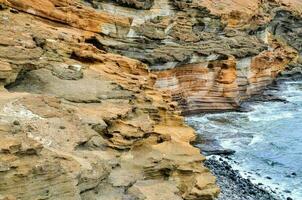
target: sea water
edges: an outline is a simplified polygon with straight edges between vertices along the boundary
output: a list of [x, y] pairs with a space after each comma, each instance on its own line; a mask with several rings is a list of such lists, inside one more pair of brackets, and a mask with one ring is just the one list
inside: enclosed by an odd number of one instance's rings
[[243, 176], [250, 178], [252, 182], [256, 184], [261, 183], [265, 185], [262, 187], [268, 186], [276, 192], [280, 199], [290, 196], [293, 200], [302, 200], [302, 82], [286, 82], [281, 85], [276, 95], [287, 100], [287, 103], [281, 102], [271, 102], [249, 103], [252, 111], [243, 113], [235, 112], [230, 112], [214, 114], [204, 114], [188, 117], [186, 122], [196, 128], [197, 133], [207, 138], [211, 138], [219, 141], [224, 148], [235, 150], [235, 154], [231, 156], [232, 160], [236, 160], [236, 164], [232, 167], [239, 170]]

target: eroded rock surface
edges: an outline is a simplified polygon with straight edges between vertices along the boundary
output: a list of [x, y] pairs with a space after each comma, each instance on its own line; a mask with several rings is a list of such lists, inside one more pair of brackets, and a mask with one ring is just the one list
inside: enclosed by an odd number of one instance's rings
[[301, 51], [299, 19], [302, 5], [298, 0], [275, 1], [257, 0], [247, 2], [242, 0], [210, 1], [184, 0], [116, 0], [112, 1], [80, 0], [0, 0], [0, 153], [0, 199], [102, 199], [106, 200], [145, 199], [151, 200], [186, 199], [213, 199], [220, 193], [214, 178], [203, 164], [204, 158], [197, 149], [189, 145], [195, 138], [194, 130], [185, 125], [175, 100], [185, 114], [213, 110], [225, 110], [238, 108], [241, 101], [259, 92], [266, 86], [289, 64], [302, 62], [298, 55]]
[[279, 1], [256, 0], [252, 1], [234, 0], [219, 1], [197, 0], [186, 1], [180, 0], [163, 0], [154, 1], [154, 5], [146, 10], [142, 10], [135, 6], [131, 8], [122, 6], [112, 1], [103, 2], [97, 1], [88, 1], [94, 5], [98, 5], [98, 9], [133, 19], [127, 37], [114, 38], [105, 36], [100, 36], [96, 38], [108, 51], [117, 53], [149, 63], [149, 68], [159, 77], [155, 85], [164, 92], [170, 94], [178, 103], [185, 114], [189, 114], [207, 111], [232, 110], [240, 108], [241, 102], [255, 94], [261, 93], [262, 89], [272, 83], [277, 74], [284, 70], [288, 64], [296, 63], [298, 57], [301, 51], [300, 31], [301, 25], [301, 2], [293, 0]]
[[[1, 36], [0, 55], [0, 136], [0, 199], [73, 199], [102, 199], [106, 200], [143, 199], [174, 199], [212, 199], [218, 194], [219, 190], [211, 173], [202, 164], [205, 158], [190, 143], [195, 137], [193, 129], [185, 125], [169, 96], [164, 96], [154, 88], [155, 76], [149, 72], [146, 65], [139, 61], [107, 52], [98, 48], [93, 38], [98, 36], [79, 21], [84, 26], [78, 26], [74, 22], [58, 23], [53, 13], [45, 12], [41, 10], [33, 14], [28, 9], [44, 9], [37, 4], [42, 1], [6, 1], [7, 8], [0, 11], [0, 32]], [[63, 9], [63, 16], [67, 16], [70, 6]]]

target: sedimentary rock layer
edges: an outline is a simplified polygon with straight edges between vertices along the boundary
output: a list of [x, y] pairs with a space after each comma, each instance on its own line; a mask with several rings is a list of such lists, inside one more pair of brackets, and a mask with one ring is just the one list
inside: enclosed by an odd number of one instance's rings
[[176, 101], [184, 113], [238, 108], [241, 101], [258, 92], [272, 81], [274, 77], [290, 63], [299, 61], [298, 55], [301, 47], [299, 43], [300, 31], [298, 20], [301, 14], [301, 3], [296, 0], [258, 1], [228, 0], [224, 1], [172, 0], [109, 0], [105, 1], [85, 0], [0, 0], [0, 153], [0, 199], [115, 199], [146, 199], [150, 200], [187, 199], [213, 199], [220, 192], [215, 183], [215, 179], [203, 165], [204, 157], [190, 143], [195, 137], [193, 130], [185, 125], [179, 111]]
[[[146, 65], [139, 61], [105, 51], [98, 42], [95, 32], [102, 33], [104, 29], [98, 30], [100, 21], [107, 18], [98, 18], [101, 14], [73, 1], [7, 1], [1, 5], [0, 18], [0, 133], [0, 199], [62, 199], [66, 200], [85, 199], [111, 200], [134, 199], [172, 200], [181, 199], [213, 199], [220, 192], [215, 183], [215, 179], [202, 164], [205, 158], [190, 143], [195, 137], [193, 129], [185, 125], [169, 96], [164, 96], [154, 88], [155, 76], [149, 72]], [[117, 23], [108, 16], [108, 21], [100, 22], [100, 24]]]
[[261, 93], [265, 87], [269, 85], [280, 72], [284, 70], [287, 64], [295, 57], [296, 53], [291, 49], [283, 49], [279, 46], [280, 50], [270, 51], [265, 51], [258, 55], [253, 57], [249, 57], [241, 59], [230, 58], [226, 60], [205, 61], [200, 63], [183, 65], [173, 69], [157, 72], [158, 77], [155, 86], [170, 94], [174, 100], [179, 102], [179, 106], [183, 109], [183, 114], [189, 114], [208, 111], [209, 112], [215, 111], [239, 109], [241, 102], [256, 94]]
[[146, 10], [142, 10], [135, 6], [133, 8], [125, 7], [113, 1], [88, 1], [100, 10], [108, 12], [133, 19], [128, 34], [123, 37], [114, 38], [102, 35], [96, 38], [106, 50], [140, 60], [148, 64], [150, 68], [158, 77], [155, 85], [178, 102], [184, 114], [206, 111], [213, 111], [238, 109], [242, 101], [254, 94], [261, 92], [263, 88], [270, 84], [278, 73], [285, 69], [288, 64], [297, 61], [301, 46], [300, 36], [301, 2], [292, 0], [269, 1], [265, 0], [245, 1], [241, 0], [211, 1], [202, 1], [163, 0], [154, 1], [154, 5]]

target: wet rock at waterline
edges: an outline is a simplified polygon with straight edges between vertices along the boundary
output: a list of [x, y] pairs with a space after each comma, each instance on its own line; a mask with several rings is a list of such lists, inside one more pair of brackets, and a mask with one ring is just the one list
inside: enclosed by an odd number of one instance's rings
[[242, 177], [237, 170], [234, 170], [226, 161], [212, 158], [210, 158], [204, 163], [214, 174], [217, 178], [217, 183], [222, 190], [217, 200], [231, 200], [229, 199], [236, 200], [278, 200], [279, 198], [274, 197], [271, 193], [260, 187], [261, 183], [257, 185], [258, 184], [253, 184], [250, 180]]
[[230, 149], [226, 149], [221, 146], [218, 140], [216, 140], [212, 138], [207, 138], [200, 136], [202, 135], [197, 135], [197, 137], [194, 142], [193, 145], [199, 148], [202, 154], [209, 156], [210, 155], [225, 155], [225, 156], [234, 154], [235, 152], [234, 150]]
[[[210, 113], [187, 117], [187, 122], [194, 127], [199, 135], [198, 138], [207, 138], [207, 141], [214, 141], [214, 146], [219, 146], [225, 149], [232, 149], [237, 151], [232, 155], [222, 158], [219, 163], [225, 165], [224, 161], [237, 171], [235, 176], [228, 174], [231, 172], [223, 171], [217, 173], [227, 173], [227, 179], [221, 188], [223, 194], [232, 195], [232, 190], [237, 190], [237, 184], [233, 183], [234, 187], [229, 188], [228, 180], [238, 176], [250, 180], [248, 181], [266, 191], [270, 195], [279, 200], [283, 200], [288, 198], [297, 199], [302, 199], [301, 187], [302, 183], [301, 158], [302, 153], [301, 144], [301, 134], [302, 88], [302, 81], [283, 80], [266, 92], [272, 92], [275, 96], [286, 100], [285, 102], [281, 101], [263, 101], [258, 99], [251, 101], [245, 103], [252, 108], [250, 111], [244, 112]], [[196, 146], [199, 147], [201, 140], [197, 140]], [[246, 195], [240, 194], [244, 200]], [[258, 197], [254, 197], [251, 199], [258, 199]], [[231, 167], [227, 166], [227, 170]], [[214, 172], [216, 167], [213, 167]]]

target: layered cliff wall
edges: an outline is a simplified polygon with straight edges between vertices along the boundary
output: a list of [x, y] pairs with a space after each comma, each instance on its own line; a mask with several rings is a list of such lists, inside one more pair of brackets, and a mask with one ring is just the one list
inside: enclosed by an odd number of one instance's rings
[[213, 199], [220, 192], [215, 183], [215, 179], [202, 164], [204, 157], [190, 143], [195, 137], [193, 130], [185, 125], [179, 111], [179, 106], [185, 114], [213, 110], [224, 110], [237, 108], [241, 101], [260, 91], [289, 63], [298, 61], [301, 29], [297, 19], [301, 13], [301, 4], [298, 0], [262, 1], [227, 1], [125, 0], [104, 1], [88, 0], [0, 0], [0, 165], [0, 199], [122, 199], [174, 200], [179, 199]]
[[177, 101], [184, 114], [188, 114], [209, 111], [215, 111], [239, 109], [241, 102], [254, 94], [260, 93], [264, 87], [272, 83], [277, 74], [284, 70], [287, 65], [298, 60], [300, 49], [300, 32], [298, 20], [301, 16], [302, 2], [290, 0], [269, 1], [265, 0], [245, 1], [241, 0], [213, 1], [199, 1], [195, 0], [189, 1], [176, 0], [146, 1], [103, 1], [91, 0], [87, 2], [95, 8], [132, 19], [128, 34], [115, 37], [103, 35], [96, 38], [107, 51], [113, 52], [137, 59], [148, 64], [153, 73], [158, 76], [155, 86], [171, 96], [173, 100]]
[[[120, 54], [146, 63], [153, 73], [158, 77], [154, 85], [164, 93], [171, 96], [173, 101], [177, 101], [180, 108], [184, 114], [189, 114], [207, 111], [216, 111], [240, 109], [240, 103], [255, 94], [259, 94], [267, 85], [271, 84], [275, 77], [289, 65], [298, 61], [301, 52], [300, 23], [302, 3], [294, 0], [280, 0], [276, 1], [258, 0], [246, 2], [241, 0], [223, 1], [184, 1], [180, 0], [142, 1], [101, 1], [95, 0], [79, 1], [76, 5], [72, 5], [71, 1], [46, 1], [48, 4], [34, 3], [30, 1], [17, 1], [7, 0], [6, 4], [23, 11], [37, 16], [44, 17], [78, 28], [96, 33], [86, 38], [87, 42], [104, 51]], [[81, 2], [93, 8], [88, 10]]]
[[108, 27], [127, 27], [128, 19], [97, 12], [75, 1], [31, 1], [2, 1], [0, 15], [0, 137], [0, 199], [22, 199], [26, 200], [43, 199], [62, 199], [66, 200], [85, 199], [89, 200], [98, 199], [110, 200], [141, 199], [160, 200], [175, 199], [213, 199], [220, 192], [215, 183], [215, 179], [202, 164], [205, 158], [201, 155], [199, 150], [189, 144], [195, 137], [193, 129], [185, 125], [169, 96], [164, 96], [153, 88], [155, 76], [149, 73], [146, 65], [139, 61], [104, 51], [96, 39], [96, 33], [116, 34], [121, 32], [111, 32]]

